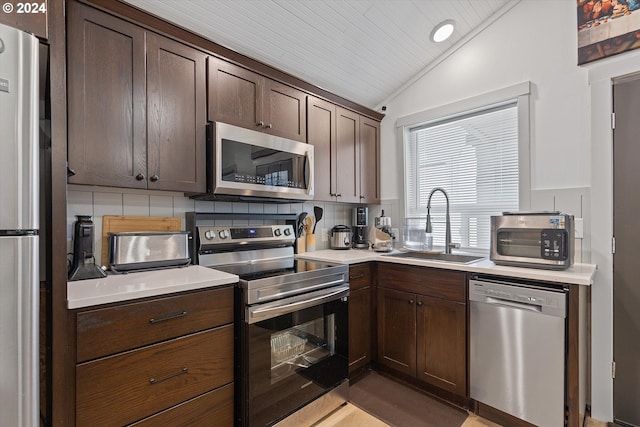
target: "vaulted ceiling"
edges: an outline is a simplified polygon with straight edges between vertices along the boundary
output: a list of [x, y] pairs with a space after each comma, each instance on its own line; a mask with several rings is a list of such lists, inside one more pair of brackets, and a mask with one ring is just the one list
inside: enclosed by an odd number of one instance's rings
[[[391, 99], [405, 87], [501, 16], [520, 0], [124, 0], [135, 6], [190, 30], [218, 44], [287, 72], [317, 86], [370, 108], [378, 110], [384, 102]], [[446, 41], [439, 43], [430, 41], [430, 33], [437, 24], [449, 18], [457, 23], [453, 35]]]

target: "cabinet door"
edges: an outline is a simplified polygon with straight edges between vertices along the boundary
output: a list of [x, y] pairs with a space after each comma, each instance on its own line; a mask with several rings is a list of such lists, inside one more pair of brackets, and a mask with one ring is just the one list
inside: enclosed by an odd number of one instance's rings
[[371, 360], [371, 287], [364, 287], [351, 291], [349, 301], [349, 374], [367, 365]]
[[446, 300], [418, 295], [417, 300], [417, 378], [433, 385], [461, 396], [465, 396], [466, 390], [466, 315], [465, 304]]
[[206, 192], [206, 147], [205, 143], [206, 113], [205, 54], [175, 41], [149, 32], [147, 42], [147, 83], [148, 167], [148, 188], [189, 192]]
[[68, 80], [68, 165], [76, 173], [68, 179], [68, 183], [140, 188], [146, 188], [146, 85], [145, 62], [145, 35], [143, 29], [134, 25], [76, 2], [69, 2], [67, 12]]
[[255, 130], [262, 130], [263, 113], [262, 108], [263, 104], [262, 95], [263, 77], [249, 70], [210, 56], [208, 60], [208, 117], [210, 121], [219, 121]]
[[413, 376], [416, 374], [416, 315], [415, 294], [383, 288], [378, 288], [378, 342], [377, 361], [400, 372]]
[[321, 201], [335, 201], [336, 187], [336, 169], [335, 160], [336, 154], [335, 150], [336, 146], [336, 106], [323, 100], [309, 96], [307, 101], [308, 105], [307, 119], [308, 143], [314, 146], [314, 157], [315, 177], [314, 200]]
[[358, 143], [360, 136], [359, 115], [350, 111], [337, 106], [337, 119], [336, 128], [337, 132], [336, 145], [336, 160], [335, 167], [339, 178], [336, 183], [337, 199], [340, 202], [358, 203], [360, 201], [359, 196], [359, 168]]
[[359, 144], [360, 166], [359, 170], [360, 174], [360, 203], [373, 204], [380, 202], [380, 182], [379, 178], [380, 164], [380, 155], [379, 151], [380, 147], [380, 138], [379, 134], [380, 130], [380, 123], [366, 117], [360, 116], [360, 137]]
[[307, 142], [306, 95], [305, 93], [289, 86], [265, 78], [263, 101], [264, 101], [263, 109], [264, 115], [263, 119], [264, 125], [263, 130], [268, 133], [286, 138], [303, 142]]

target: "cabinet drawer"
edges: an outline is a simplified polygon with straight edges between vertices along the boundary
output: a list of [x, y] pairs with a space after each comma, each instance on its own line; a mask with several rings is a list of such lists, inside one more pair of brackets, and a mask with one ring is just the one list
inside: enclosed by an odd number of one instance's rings
[[76, 416], [78, 426], [118, 426], [137, 421], [158, 412], [233, 381], [233, 325], [228, 325], [215, 329], [198, 333], [159, 344], [78, 365], [76, 369]]
[[370, 286], [372, 282], [370, 263], [362, 263], [362, 264], [349, 265], [349, 283], [352, 290], [368, 286]]
[[202, 395], [145, 419], [131, 425], [137, 427], [149, 427], [162, 426], [181, 427], [202, 426], [211, 425], [213, 421], [216, 426], [223, 427], [232, 427], [234, 423], [234, 384], [228, 384], [228, 385]]
[[462, 302], [466, 302], [466, 273], [462, 272], [425, 267], [421, 267], [384, 263], [380, 263], [378, 269], [378, 286], [385, 287], [445, 299]]
[[171, 297], [165, 297], [143, 302], [119, 305], [112, 307], [81, 312], [77, 313], [77, 361], [81, 362], [200, 331], [233, 322], [233, 287], [210, 290]]

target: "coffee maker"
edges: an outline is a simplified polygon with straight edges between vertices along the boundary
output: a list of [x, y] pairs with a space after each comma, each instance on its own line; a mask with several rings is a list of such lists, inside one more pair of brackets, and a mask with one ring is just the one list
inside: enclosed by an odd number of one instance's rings
[[369, 241], [367, 237], [368, 231], [368, 207], [361, 206], [363, 207], [357, 207], [353, 209], [353, 235], [352, 244], [353, 248], [362, 249], [368, 249], [369, 245]]
[[72, 264], [68, 273], [68, 280], [72, 281], [97, 278], [104, 278], [106, 274], [103, 269], [95, 265], [94, 260], [93, 248], [94, 242], [94, 226], [90, 216], [86, 215], [76, 215], [77, 219], [74, 225], [73, 256]]

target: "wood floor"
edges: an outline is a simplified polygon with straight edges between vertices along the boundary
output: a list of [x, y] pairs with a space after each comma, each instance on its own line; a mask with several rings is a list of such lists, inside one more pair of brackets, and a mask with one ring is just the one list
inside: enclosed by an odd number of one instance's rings
[[[373, 375], [368, 382], [360, 382], [358, 386], [368, 388], [367, 384], [378, 389], [382, 388], [395, 394], [402, 393], [402, 398], [411, 401], [410, 407], [417, 407], [415, 399], [422, 399], [423, 405], [432, 408], [432, 419], [429, 419], [429, 414], [419, 413], [423, 425], [435, 425], [445, 427], [501, 427], [500, 425], [470, 413], [462, 417], [448, 419], [448, 421], [442, 422], [448, 417], [442, 417], [442, 413], [438, 413], [437, 404], [433, 398], [408, 388], [400, 392], [397, 387], [405, 387], [372, 371], [369, 375]], [[415, 420], [411, 416], [396, 418], [396, 422], [391, 421], [386, 422], [376, 417], [366, 410], [356, 405], [363, 403], [362, 397], [342, 406], [327, 417], [312, 426], [315, 427], [415, 427]], [[587, 427], [606, 427], [608, 423], [602, 423], [590, 418], [587, 423]], [[357, 395], [354, 391], [362, 393], [362, 391], [354, 390], [352, 385], [351, 396]], [[407, 407], [397, 407], [398, 411], [407, 411]], [[374, 404], [380, 405], [380, 401], [373, 400]], [[378, 392], [376, 390], [372, 390], [373, 395]]]
[[[359, 408], [349, 403], [347, 403], [328, 417], [313, 425], [313, 427], [400, 427], [404, 426], [392, 426], [376, 418]], [[471, 413], [460, 427], [500, 427], [499, 425], [479, 417]]]

